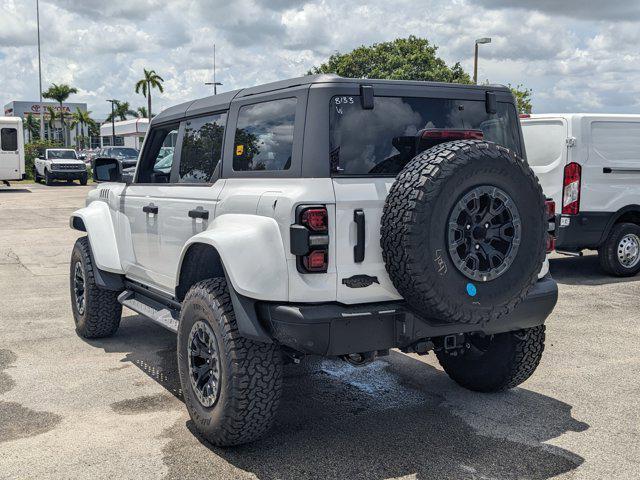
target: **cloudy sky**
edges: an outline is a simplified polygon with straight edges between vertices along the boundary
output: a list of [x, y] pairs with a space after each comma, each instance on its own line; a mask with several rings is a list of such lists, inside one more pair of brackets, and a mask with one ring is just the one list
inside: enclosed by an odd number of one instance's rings
[[[212, 46], [215, 41], [218, 55], [218, 80], [224, 83], [225, 90], [303, 74], [335, 51], [346, 52], [355, 47], [411, 35], [424, 36], [440, 47], [439, 53], [449, 64], [459, 60], [468, 72], [472, 70], [474, 38], [492, 36], [493, 44], [481, 46], [479, 80], [507, 84], [523, 84], [533, 89], [534, 112], [567, 111], [640, 112], [640, 0], [434, 0], [408, 1], [370, 0], [362, 3], [345, 0], [233, 0], [40, 0], [44, 86], [52, 82], [72, 84], [80, 90], [71, 100], [87, 102], [96, 119], [105, 115], [109, 107], [104, 99], [115, 98], [130, 101], [133, 107], [145, 105], [145, 99], [133, 91], [144, 67], [153, 68], [165, 78], [165, 93], [156, 99], [154, 110], [211, 93], [203, 83], [212, 79]], [[38, 99], [35, 0], [2, 0], [0, 7], [0, 104], [19, 99]]]

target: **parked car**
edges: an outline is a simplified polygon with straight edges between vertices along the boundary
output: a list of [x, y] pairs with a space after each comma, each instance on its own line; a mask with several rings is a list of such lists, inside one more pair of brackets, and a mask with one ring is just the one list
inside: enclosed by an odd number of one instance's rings
[[[546, 254], [550, 211], [534, 173], [522, 159], [524, 151], [514, 99], [507, 87], [420, 82], [347, 79], [334, 76], [310, 76], [229, 92], [172, 107], [153, 118], [133, 180], [123, 184], [121, 165], [113, 159], [96, 159], [95, 175], [102, 184], [88, 194], [87, 206], [71, 214], [71, 228], [88, 233], [76, 242], [69, 267], [72, 308], [78, 334], [87, 338], [110, 336], [118, 329], [123, 305], [176, 332], [179, 374], [185, 403], [196, 429], [214, 445], [233, 445], [251, 441], [267, 431], [274, 418], [282, 391], [282, 361], [299, 361], [306, 355], [337, 356], [354, 365], [365, 365], [395, 348], [424, 355], [433, 350], [447, 374], [465, 388], [485, 393], [517, 387], [535, 371], [544, 349], [545, 321], [557, 301], [557, 285], [549, 275]], [[178, 146], [168, 165], [159, 152], [176, 137]]]
[[10, 181], [15, 180], [21, 180], [26, 177], [23, 128], [21, 117], [0, 117], [0, 181], [8, 186]]
[[107, 147], [102, 147], [93, 157], [93, 162], [97, 158], [114, 158], [118, 160], [123, 169], [133, 167], [137, 164], [139, 154], [139, 150], [129, 147], [109, 146]]
[[72, 149], [55, 148], [53, 149], [46, 149], [42, 157], [35, 159], [34, 164], [34, 174], [36, 182], [45, 181], [46, 185], [52, 185], [54, 181], [59, 180], [71, 181], [77, 180], [83, 185], [87, 185], [88, 177], [87, 167], [85, 163], [77, 157], [76, 151]]
[[521, 120], [529, 163], [535, 171], [546, 194], [555, 200], [559, 207], [557, 251], [578, 256], [585, 248], [598, 250], [601, 267], [610, 274], [617, 276], [632, 276], [640, 272], [640, 115], [572, 114], [559, 114], [531, 115]]

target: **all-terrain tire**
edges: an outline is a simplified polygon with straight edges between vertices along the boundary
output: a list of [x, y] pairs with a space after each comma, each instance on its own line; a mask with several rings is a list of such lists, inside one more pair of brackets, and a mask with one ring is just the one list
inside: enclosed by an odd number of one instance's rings
[[[265, 433], [271, 426], [278, 408], [282, 389], [282, 355], [278, 346], [272, 343], [257, 342], [243, 337], [239, 334], [226, 281], [223, 277], [199, 282], [189, 289], [182, 304], [177, 344], [178, 367], [185, 404], [196, 429], [211, 443], [218, 446], [230, 446], [251, 442]], [[192, 385], [189, 366], [189, 338], [191, 330], [197, 322], [206, 322], [214, 334], [218, 352], [219, 392], [215, 402], [210, 406], [205, 406], [199, 399]]]
[[519, 385], [529, 378], [539, 365], [544, 348], [545, 334], [545, 326], [542, 325], [514, 332], [503, 333], [483, 338], [467, 336], [468, 348], [447, 353], [444, 349], [436, 349], [436, 355], [441, 365], [450, 378], [463, 387], [472, 391], [485, 392], [498, 392], [513, 388]]
[[45, 183], [47, 186], [51, 186], [53, 184], [53, 180], [50, 175], [49, 171], [45, 169]]
[[80, 178], [80, 183], [82, 186], [86, 186], [88, 182], [88, 175], [85, 175]]
[[[72, 309], [77, 333], [84, 338], [99, 338], [111, 336], [118, 330], [122, 313], [122, 306], [117, 299], [119, 292], [100, 288], [95, 284], [94, 267], [91, 255], [89, 242], [87, 237], [81, 237], [76, 242], [72, 252], [70, 266], [70, 289]], [[82, 309], [78, 302], [75, 288], [77, 273], [76, 268], [80, 268], [84, 279], [84, 304]]]
[[623, 277], [635, 276], [640, 270], [640, 260], [634, 265], [625, 266], [621, 262], [619, 256], [619, 248], [625, 248], [621, 246], [621, 241], [628, 236], [634, 236], [640, 240], [640, 226], [630, 223], [615, 224], [605, 241], [598, 251], [601, 268], [607, 273], [614, 276]]
[[[408, 303], [422, 315], [448, 322], [478, 324], [494, 320], [509, 313], [520, 303], [537, 279], [545, 258], [547, 226], [544, 213], [544, 199], [541, 188], [534, 174], [525, 161], [516, 156], [512, 151], [489, 141], [450, 141], [433, 147], [413, 158], [398, 175], [385, 202], [381, 223], [381, 247], [386, 268], [395, 287]], [[471, 279], [461, 271], [460, 260], [456, 264], [451, 254], [448, 229], [452, 212], [475, 188], [496, 188], [506, 193], [517, 208], [521, 229], [520, 240], [515, 254], [497, 278]]]

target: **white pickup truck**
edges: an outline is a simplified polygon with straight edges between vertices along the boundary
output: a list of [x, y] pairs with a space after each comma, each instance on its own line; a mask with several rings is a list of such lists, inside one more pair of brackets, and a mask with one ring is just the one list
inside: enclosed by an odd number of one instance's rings
[[78, 158], [75, 150], [71, 149], [56, 148], [54, 149], [46, 149], [43, 156], [35, 160], [35, 181], [38, 182], [44, 180], [47, 185], [52, 185], [54, 180], [62, 180], [69, 181], [78, 180], [82, 185], [86, 185], [88, 180], [88, 173], [86, 163]]

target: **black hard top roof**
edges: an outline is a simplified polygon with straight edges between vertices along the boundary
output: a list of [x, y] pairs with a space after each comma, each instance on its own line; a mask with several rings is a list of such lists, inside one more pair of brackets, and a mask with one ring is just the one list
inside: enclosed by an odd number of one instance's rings
[[230, 104], [236, 97], [240, 98], [305, 85], [334, 83], [339, 84], [349, 83], [374, 85], [378, 84], [416, 86], [423, 86], [486, 90], [490, 89], [494, 91], [505, 91], [510, 92], [508, 88], [502, 85], [476, 85], [421, 81], [373, 79], [347, 78], [332, 74], [323, 74], [319, 75], [312, 75], [277, 81], [243, 89], [239, 89], [190, 101], [165, 109], [152, 120], [153, 124], [176, 120], [188, 115], [196, 115], [229, 109]]

